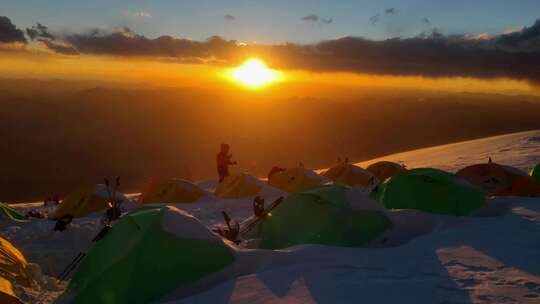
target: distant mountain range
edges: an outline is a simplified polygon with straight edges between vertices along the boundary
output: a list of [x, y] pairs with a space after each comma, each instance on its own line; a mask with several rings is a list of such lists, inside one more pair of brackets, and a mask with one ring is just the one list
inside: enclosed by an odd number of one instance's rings
[[201, 179], [215, 175], [215, 156], [221, 142], [231, 144], [234, 159], [240, 163], [237, 169], [264, 176], [273, 165], [294, 166], [300, 161], [310, 168], [330, 166], [338, 156], [347, 156], [354, 162], [400, 151], [499, 134], [540, 128], [540, 98], [531, 96], [509, 96], [497, 94], [478, 94], [402, 89], [362, 89], [334, 98], [306, 95], [293, 98], [274, 98], [269, 95], [189, 88], [182, 89], [112, 84], [80, 81], [0, 80], [0, 139], [0, 199], [9, 201], [41, 199], [56, 194], [63, 195], [81, 183], [100, 183], [104, 177], [122, 176], [122, 191], [139, 190], [150, 176]]

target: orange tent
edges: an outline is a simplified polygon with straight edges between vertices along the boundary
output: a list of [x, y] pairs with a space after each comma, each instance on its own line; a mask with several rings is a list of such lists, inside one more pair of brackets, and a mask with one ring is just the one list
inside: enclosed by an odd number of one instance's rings
[[400, 172], [406, 169], [401, 165], [400, 164], [388, 161], [381, 161], [372, 164], [367, 167], [366, 170], [370, 172], [374, 175], [382, 182]]
[[5, 304], [23, 304], [23, 302], [18, 299], [13, 289], [12, 283], [4, 278], [0, 276], [0, 303]]
[[27, 287], [30, 287], [30, 279], [27, 273], [26, 266], [27, 268], [27, 261], [20, 251], [4, 238], [0, 237], [0, 303], [13, 304], [18, 304], [22, 303], [17, 297], [14, 292], [13, 287], [11, 282], [14, 281]]
[[456, 175], [483, 189], [487, 195], [494, 196], [538, 196], [540, 193], [540, 187], [535, 183], [533, 179], [524, 172], [519, 169], [494, 163], [488, 163], [486, 164], [478, 164], [469, 166], [462, 169], [457, 172]]

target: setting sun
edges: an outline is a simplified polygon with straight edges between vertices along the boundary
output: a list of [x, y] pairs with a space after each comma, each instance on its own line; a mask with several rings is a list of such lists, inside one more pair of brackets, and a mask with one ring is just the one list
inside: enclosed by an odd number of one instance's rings
[[267, 67], [265, 63], [261, 60], [253, 58], [248, 60], [241, 66], [237, 68], [232, 71], [232, 78], [242, 84], [251, 88], [258, 88], [268, 84], [277, 80], [278, 77], [277, 72]]

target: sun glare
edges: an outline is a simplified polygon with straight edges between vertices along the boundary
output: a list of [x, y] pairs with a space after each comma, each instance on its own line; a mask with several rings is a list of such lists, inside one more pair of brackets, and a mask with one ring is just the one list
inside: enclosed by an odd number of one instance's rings
[[235, 68], [232, 72], [232, 77], [233, 79], [250, 88], [259, 88], [271, 83], [277, 80], [278, 76], [277, 72], [267, 67], [263, 61], [258, 59], [252, 58], [243, 63], [241, 67]]

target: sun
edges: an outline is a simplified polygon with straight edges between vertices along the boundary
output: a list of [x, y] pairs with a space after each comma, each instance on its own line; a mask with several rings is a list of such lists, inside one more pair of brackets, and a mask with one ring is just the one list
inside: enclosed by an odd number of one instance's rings
[[232, 70], [232, 78], [242, 84], [250, 88], [259, 88], [274, 82], [278, 79], [278, 73], [275, 71], [267, 67], [267, 66], [261, 59], [251, 58], [243, 63], [241, 66], [236, 68]]

